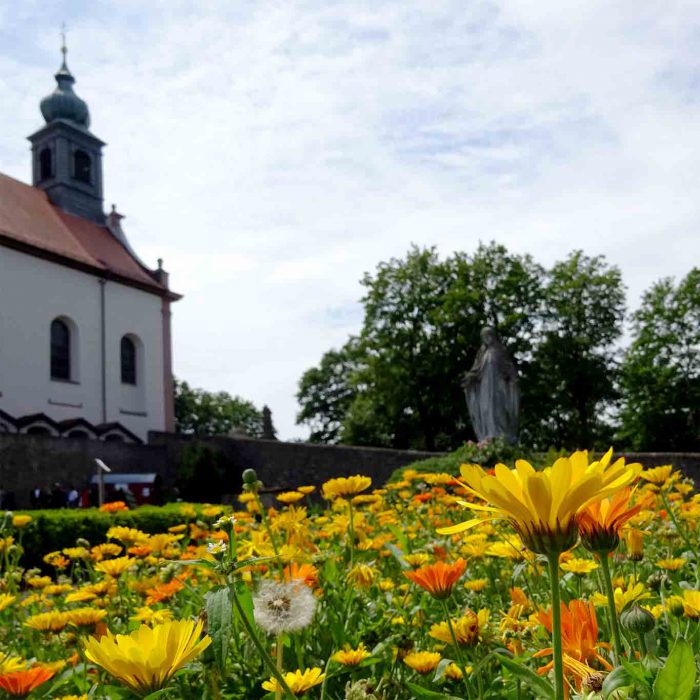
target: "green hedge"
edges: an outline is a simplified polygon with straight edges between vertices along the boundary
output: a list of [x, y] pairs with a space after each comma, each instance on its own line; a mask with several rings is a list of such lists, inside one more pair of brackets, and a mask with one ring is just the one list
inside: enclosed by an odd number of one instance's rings
[[111, 514], [101, 512], [97, 509], [80, 509], [40, 510], [20, 511], [31, 516], [33, 520], [21, 531], [21, 541], [24, 551], [22, 562], [25, 566], [39, 565], [44, 554], [75, 545], [76, 540], [80, 538], [87, 540], [92, 545], [104, 543], [109, 527], [116, 525], [133, 527], [150, 534], [165, 532], [170, 527], [188, 522], [188, 517], [181, 512], [181, 504], [170, 504], [162, 507], [152, 506], [142, 506], [135, 509]]

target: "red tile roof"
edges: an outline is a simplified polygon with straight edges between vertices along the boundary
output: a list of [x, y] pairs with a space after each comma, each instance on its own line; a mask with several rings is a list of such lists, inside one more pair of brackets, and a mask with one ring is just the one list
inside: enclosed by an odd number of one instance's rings
[[44, 192], [0, 173], [0, 244], [15, 248], [102, 276], [110, 277], [119, 281], [163, 295], [177, 297], [154, 278], [153, 274], [137, 261], [107, 228], [88, 220], [68, 214], [52, 204]]

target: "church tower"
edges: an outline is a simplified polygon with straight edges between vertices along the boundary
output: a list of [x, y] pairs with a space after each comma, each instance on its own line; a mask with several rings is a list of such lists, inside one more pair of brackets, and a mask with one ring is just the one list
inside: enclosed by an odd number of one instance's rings
[[29, 138], [32, 145], [32, 185], [46, 192], [51, 202], [67, 212], [104, 225], [102, 169], [102, 148], [105, 144], [89, 131], [90, 118], [87, 104], [73, 92], [74, 78], [66, 64], [66, 50], [65, 39], [61, 49], [63, 56], [62, 64], [55, 76], [57, 86], [54, 92], [41, 101], [40, 108], [46, 124]]

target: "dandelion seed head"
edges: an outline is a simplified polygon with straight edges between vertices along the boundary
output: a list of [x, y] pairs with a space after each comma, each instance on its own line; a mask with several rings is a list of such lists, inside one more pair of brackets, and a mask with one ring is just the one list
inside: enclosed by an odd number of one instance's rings
[[294, 579], [287, 582], [266, 581], [261, 584], [254, 599], [254, 617], [258, 626], [266, 632], [274, 635], [284, 632], [290, 632], [299, 630], [309, 625], [312, 621], [316, 606], [316, 600], [311, 591], [302, 581]]

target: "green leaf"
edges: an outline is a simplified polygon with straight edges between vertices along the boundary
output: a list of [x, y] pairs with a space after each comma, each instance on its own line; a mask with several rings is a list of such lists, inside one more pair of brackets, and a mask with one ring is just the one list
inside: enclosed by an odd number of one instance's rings
[[604, 700], [607, 700], [612, 693], [620, 688], [631, 686], [635, 683], [625, 667], [617, 667], [605, 677], [602, 688], [602, 692]]
[[654, 686], [653, 700], [689, 700], [693, 689], [696, 673], [693, 651], [687, 641], [680, 639], [674, 645], [663, 667], [657, 676]]
[[433, 682], [437, 682], [442, 679], [446, 669], [454, 660], [447, 658], [443, 658], [439, 663], [436, 669], [435, 674], [433, 678]]
[[248, 588], [246, 584], [239, 580], [235, 585], [235, 594], [232, 590], [232, 595], [236, 594], [243, 610], [251, 626], [255, 627], [254, 616], [253, 612], [254, 608], [251, 591]]
[[500, 663], [509, 671], [529, 686], [531, 690], [539, 696], [550, 700], [554, 700], [555, 696], [553, 687], [543, 678], [527, 667], [506, 656], [496, 655]]
[[404, 553], [395, 545], [391, 543], [387, 543], [386, 546], [387, 548], [398, 562], [402, 569], [407, 570], [412, 568], [404, 558]]
[[232, 593], [228, 586], [223, 586], [205, 594], [208, 632], [212, 639], [212, 648], [216, 664], [223, 676], [225, 670], [226, 658], [228, 653], [232, 631], [232, 602], [230, 597]]
[[406, 685], [413, 692], [413, 697], [419, 700], [462, 700], [455, 696], [449, 695], [424, 688], [423, 687], [413, 683], [407, 682]]

